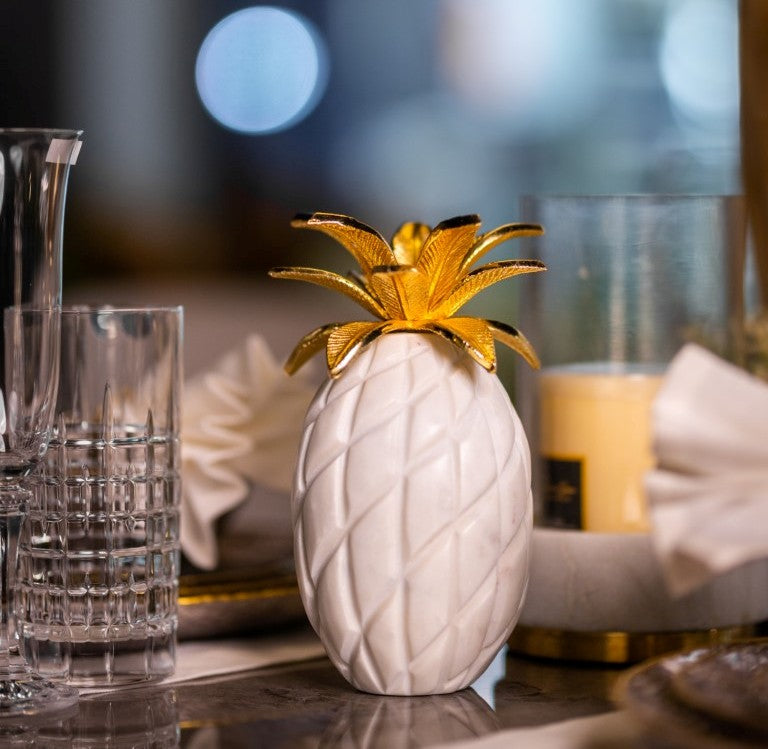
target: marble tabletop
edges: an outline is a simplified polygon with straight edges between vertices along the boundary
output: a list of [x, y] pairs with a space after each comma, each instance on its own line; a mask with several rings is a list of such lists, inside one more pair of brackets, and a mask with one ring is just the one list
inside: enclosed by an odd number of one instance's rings
[[701, 663], [694, 676], [700, 679], [702, 671], [719, 665], [718, 678], [707, 680], [707, 697], [716, 696], [723, 677], [742, 679], [754, 658], [734, 669], [734, 654], [757, 654], [762, 664], [768, 656], [768, 639], [760, 638], [691, 651], [671, 653], [629, 667], [520, 656], [504, 648], [473, 686], [453, 694], [417, 697], [385, 697], [362, 693], [348, 685], [329, 662], [307, 624], [256, 635], [180, 643], [179, 671], [164, 684], [81, 691], [79, 703], [69, 712], [0, 722], [0, 747], [43, 747], [75, 749], [232, 749], [264, 747], [280, 749], [338, 747], [345, 749], [521, 749], [690, 749], [766, 749], [764, 710], [753, 707], [764, 693], [765, 670], [760, 673], [757, 690], [727, 688], [731, 697], [751, 697], [746, 703], [751, 718], [759, 718], [759, 729], [733, 718], [731, 714], [682, 703], [676, 686], [684, 668]]
[[154, 686], [82, 696], [76, 713], [42, 725], [26, 725], [8, 746], [63, 747], [183, 747], [193, 749], [237, 749], [241, 747], [309, 748], [320, 747], [414, 749], [487, 736], [507, 728], [544, 725], [570, 718], [600, 714], [614, 709], [610, 694], [623, 670], [515, 657], [503, 650], [475, 685], [456, 694], [425, 697], [382, 697], [360, 693], [348, 685], [325, 657], [234, 674], [216, 676], [168, 686]]
[[273, 668], [234, 679], [184, 685], [176, 688], [182, 747], [327, 747], [412, 749], [477, 738], [506, 728], [541, 725], [575, 717], [601, 713], [614, 709], [609, 695], [621, 671], [617, 669], [570, 666], [558, 663], [517, 658], [503, 653], [474, 687], [454, 694], [425, 697], [383, 697], [359, 693], [348, 685], [325, 658], [301, 664]]

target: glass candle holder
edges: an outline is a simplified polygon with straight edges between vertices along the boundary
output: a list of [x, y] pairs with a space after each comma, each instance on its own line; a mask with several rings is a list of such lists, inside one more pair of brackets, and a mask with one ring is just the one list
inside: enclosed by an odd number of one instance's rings
[[739, 196], [619, 195], [611, 196], [525, 196], [521, 201], [521, 220], [543, 224], [545, 235], [526, 240], [525, 256], [541, 258], [549, 270], [521, 289], [520, 327], [531, 340], [543, 363], [538, 373], [518, 368], [517, 387], [520, 413], [529, 435], [534, 459], [534, 488], [539, 525], [607, 532], [648, 530], [642, 475], [653, 465], [651, 407], [669, 361], [685, 342], [694, 341], [727, 358], [737, 353], [743, 310], [745, 235], [744, 200]]

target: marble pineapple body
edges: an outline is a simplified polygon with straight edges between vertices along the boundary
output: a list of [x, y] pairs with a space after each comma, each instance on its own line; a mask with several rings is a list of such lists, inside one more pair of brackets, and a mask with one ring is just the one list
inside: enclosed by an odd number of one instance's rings
[[538, 261], [500, 261], [470, 272], [469, 266], [492, 247], [510, 237], [541, 233], [541, 227], [512, 223], [476, 238], [479, 221], [475, 216], [458, 217], [431, 229], [421, 224], [405, 224], [394, 237], [391, 247], [369, 227], [334, 213], [297, 218], [296, 225], [320, 229], [340, 240], [360, 263], [363, 274], [350, 280], [314, 269], [280, 268], [272, 275], [307, 280], [343, 291], [376, 315], [380, 321], [333, 324], [313, 331], [300, 342], [286, 365], [291, 372], [324, 347], [332, 377], [319, 390], [306, 415], [292, 498], [297, 576], [306, 612], [336, 667], [356, 688], [373, 693], [406, 695], [446, 693], [462, 689], [482, 673], [508, 637], [517, 620], [527, 584], [532, 513], [529, 450], [524, 431], [503, 386], [495, 375], [494, 338], [509, 344], [536, 366], [536, 356], [521, 333], [501, 323], [452, 316], [476, 292], [508, 276], [544, 269]]
[[517, 619], [527, 581], [531, 516], [529, 452], [523, 430], [500, 381], [454, 347], [439, 338], [415, 334], [385, 335], [364, 350], [339, 376], [323, 385], [308, 411], [293, 492], [296, 564], [305, 608], [333, 663], [353, 685], [365, 691], [386, 694], [430, 694], [455, 691], [469, 685], [487, 666], [508, 637]]

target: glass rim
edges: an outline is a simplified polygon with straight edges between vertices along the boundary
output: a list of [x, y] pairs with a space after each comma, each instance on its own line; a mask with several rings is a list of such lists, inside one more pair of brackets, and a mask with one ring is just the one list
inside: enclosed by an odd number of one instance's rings
[[145, 305], [119, 306], [104, 304], [70, 304], [60, 306], [60, 311], [63, 316], [73, 316], [97, 314], [114, 315], [142, 314], [144, 315], [149, 314], [158, 315], [162, 314], [179, 315], [183, 314], [183, 305]]
[[68, 128], [54, 128], [34, 127], [30, 128], [18, 127], [0, 127], [0, 135], [50, 135], [55, 137], [59, 137], [73, 139], [78, 139], [83, 136], [85, 130]]

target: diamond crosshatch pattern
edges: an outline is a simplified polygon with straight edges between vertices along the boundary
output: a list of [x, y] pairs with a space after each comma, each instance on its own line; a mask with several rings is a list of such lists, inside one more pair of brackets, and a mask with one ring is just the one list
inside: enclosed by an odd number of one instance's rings
[[301, 592], [309, 618], [320, 635], [332, 661], [352, 684], [365, 691], [389, 694], [419, 694], [455, 691], [469, 684], [484, 670], [510, 633], [517, 620], [528, 579], [528, 557], [532, 518], [529, 451], [523, 429], [501, 383], [453, 346], [435, 336], [401, 333], [380, 338], [354, 359], [341, 377], [322, 386], [307, 414], [294, 491], [295, 553]]
[[60, 678], [87, 679], [87, 673], [78, 673], [76, 664], [135, 677], [173, 671], [178, 588], [179, 550], [178, 531], [180, 492], [178, 435], [154, 435], [150, 413], [146, 427], [115, 427], [108, 418], [98, 426], [59, 424], [42, 467], [40, 480], [33, 484], [35, 497], [21, 532], [16, 607], [21, 646], [32, 666]]

